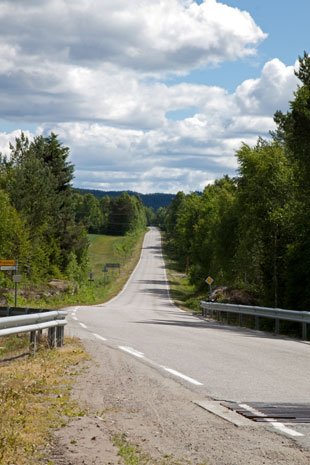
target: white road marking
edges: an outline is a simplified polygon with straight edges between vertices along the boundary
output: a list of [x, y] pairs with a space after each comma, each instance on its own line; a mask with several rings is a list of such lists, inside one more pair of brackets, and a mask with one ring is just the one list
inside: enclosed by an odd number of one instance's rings
[[119, 348], [120, 349], [136, 357], [144, 359], [148, 362], [163, 369], [168, 372], [189, 382], [192, 384], [202, 386], [203, 384], [198, 381], [183, 374], [175, 370], [159, 365], [156, 363], [148, 359], [145, 359], [144, 353], [138, 351], [130, 347], [124, 346], [118, 346]]
[[108, 340], [107, 339], [95, 333], [91, 333], [98, 339], [104, 341]]
[[[266, 422], [270, 423], [274, 428], [278, 430], [291, 436], [296, 437], [304, 436], [303, 434], [296, 431], [290, 428], [286, 427], [283, 423], [275, 422], [272, 419], [266, 418]], [[252, 413], [256, 416], [263, 417], [267, 417], [267, 415], [251, 407], [246, 404], [239, 404], [240, 407]]]
[[82, 327], [86, 329], [87, 329], [87, 326], [85, 324], [81, 323], [79, 323], [81, 327]]
[[74, 313], [81, 307], [72, 307], [71, 309], [72, 313]]
[[71, 318], [76, 321], [78, 321], [78, 318], [74, 316]]
[[175, 370], [168, 368], [164, 366], [161, 366], [164, 370], [170, 373], [187, 381], [191, 383], [192, 384], [202, 386], [203, 384], [198, 381], [183, 374]]
[[136, 350], [130, 347], [122, 346], [118, 346], [119, 348], [120, 349], [135, 356], [139, 358], [144, 358], [144, 354], [143, 353]]

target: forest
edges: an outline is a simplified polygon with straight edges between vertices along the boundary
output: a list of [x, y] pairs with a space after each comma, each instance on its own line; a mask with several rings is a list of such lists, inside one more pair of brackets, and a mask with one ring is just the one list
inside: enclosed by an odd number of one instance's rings
[[[49, 137], [37, 136], [30, 142], [22, 132], [20, 137], [16, 138], [15, 144], [10, 144], [10, 156], [0, 154], [0, 258], [18, 260], [19, 270], [25, 280], [34, 283], [40, 283], [52, 278], [65, 279], [80, 282], [86, 279], [88, 268], [88, 233], [123, 235], [146, 229], [148, 209], [143, 206], [140, 198], [126, 193], [114, 198], [105, 197], [100, 201], [91, 194], [81, 195], [73, 189], [74, 167], [68, 160], [70, 148], [64, 147], [53, 132]], [[9, 284], [8, 273], [1, 273], [0, 285], [4, 287]]]
[[[151, 207], [155, 212], [161, 207], [169, 206], [169, 205], [175, 196], [175, 194], [159, 193], [142, 194], [137, 192], [131, 191], [124, 191], [131, 196], [137, 196], [141, 198], [143, 205], [147, 207]], [[111, 197], [118, 197], [123, 192], [117, 191], [105, 191], [90, 189], [74, 188], [75, 191], [83, 195], [89, 193], [93, 195], [100, 200], [101, 198], [106, 196]]]
[[210, 275], [218, 286], [229, 286], [249, 290], [261, 305], [309, 311], [310, 303], [310, 202], [310, 59], [306, 53], [299, 60], [299, 68], [295, 73], [300, 81], [286, 114], [278, 110], [274, 116], [276, 130], [270, 133], [271, 137], [267, 140], [259, 138], [253, 147], [243, 144], [237, 151], [238, 171], [235, 177], [224, 176], [205, 188], [202, 195], [178, 193], [168, 208], [160, 208], [156, 215], [157, 224], [165, 230], [170, 247], [180, 266], [189, 276], [192, 283], [199, 288], [206, 286], [205, 279]]

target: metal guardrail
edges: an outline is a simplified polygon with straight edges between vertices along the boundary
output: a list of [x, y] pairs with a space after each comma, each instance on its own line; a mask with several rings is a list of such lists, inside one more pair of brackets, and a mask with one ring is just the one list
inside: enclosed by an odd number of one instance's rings
[[[66, 317], [67, 313], [66, 311], [45, 311], [41, 313], [33, 313], [14, 316], [2, 317], [0, 319], [0, 336], [7, 336], [9, 335], [30, 332], [30, 343], [32, 349], [35, 353], [37, 340], [37, 332], [42, 332], [43, 329], [48, 329], [48, 339], [50, 347], [52, 348], [56, 346], [60, 348], [63, 344], [64, 338], [64, 327], [67, 323]], [[24, 309], [15, 309], [19, 311]]]
[[52, 310], [44, 309], [45, 308], [38, 309], [23, 307], [13, 307], [7, 306], [9, 307], [0, 307], [0, 318], [2, 317], [9, 316], [13, 316], [29, 314], [40, 313], [46, 312], [50, 312]]
[[200, 304], [202, 310], [202, 314], [204, 317], [208, 313], [213, 317], [214, 312], [216, 312], [218, 322], [223, 311], [227, 314], [227, 323], [230, 324], [230, 313], [239, 314], [239, 326], [242, 326], [242, 315], [251, 315], [255, 317], [255, 329], [259, 330], [259, 317], [275, 319], [275, 334], [279, 335], [279, 324], [280, 320], [284, 320], [302, 323], [302, 339], [307, 341], [308, 324], [310, 324], [310, 312], [298, 311], [264, 307], [253, 306], [249, 306], [201, 301]]

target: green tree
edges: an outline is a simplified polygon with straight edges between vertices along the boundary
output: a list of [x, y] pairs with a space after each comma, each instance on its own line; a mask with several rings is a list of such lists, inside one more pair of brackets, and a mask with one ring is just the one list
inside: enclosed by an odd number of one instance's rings
[[168, 237], [173, 237], [176, 223], [179, 212], [180, 209], [185, 198], [185, 196], [184, 192], [180, 191], [179, 191], [176, 196], [171, 202], [168, 208], [167, 213], [165, 219], [165, 229], [167, 232]]
[[125, 192], [118, 197], [111, 199], [110, 204], [109, 218], [108, 233], [114, 235], [124, 235], [129, 232], [140, 229], [144, 229], [146, 226], [146, 214], [140, 197], [132, 196]]
[[[288, 160], [281, 144], [277, 142], [268, 142], [260, 139], [254, 149], [245, 144], [236, 152], [239, 164], [238, 193], [239, 233], [240, 240], [239, 245], [239, 263], [242, 267], [241, 271], [249, 282], [260, 284], [261, 282], [266, 304], [277, 306], [283, 302], [283, 274], [285, 267], [285, 258], [286, 250], [291, 238], [291, 213], [294, 196], [292, 194], [292, 171]], [[240, 252], [245, 254], [242, 261]]]
[[77, 222], [83, 224], [89, 233], [101, 233], [102, 226], [103, 222], [103, 215], [101, 209], [100, 201], [93, 195], [88, 193], [84, 195], [74, 193], [73, 199], [75, 207], [75, 217]]
[[31, 143], [22, 133], [20, 138], [16, 138], [15, 145], [10, 145], [11, 152], [9, 159], [2, 156], [0, 160], [0, 181], [9, 195], [12, 203], [21, 216], [25, 221], [30, 232], [31, 246], [31, 271], [33, 276], [41, 276], [65, 273], [73, 253], [78, 264], [85, 268], [88, 243], [84, 228], [76, 223], [72, 190], [70, 182], [73, 178], [73, 165], [67, 161], [69, 154], [69, 149], [62, 146], [54, 133], [48, 137], [38, 136]]
[[168, 208], [169, 207], [159, 207], [155, 214], [154, 223], [154, 225], [158, 226], [160, 229], [165, 230], [165, 219], [167, 214]]
[[[8, 195], [2, 190], [0, 190], [0, 258], [5, 259], [14, 259], [18, 260], [20, 269], [27, 271], [30, 254], [30, 246], [29, 233], [24, 221], [19, 216], [15, 209], [11, 206]], [[3, 282], [7, 276], [1, 271], [0, 282]]]
[[299, 68], [295, 73], [300, 82], [292, 100], [289, 105], [289, 111], [284, 114], [279, 111], [275, 113], [274, 119], [278, 127], [273, 136], [284, 143], [287, 156], [291, 163], [294, 175], [294, 181], [292, 188], [296, 199], [292, 221], [295, 227], [294, 233], [295, 239], [288, 247], [287, 260], [287, 270], [286, 301], [288, 306], [298, 309], [308, 309], [310, 304], [310, 225], [307, 217], [310, 207], [310, 83], [310, 58], [305, 51], [304, 56], [299, 58]]
[[186, 273], [188, 273], [192, 257], [192, 251], [194, 235], [194, 229], [198, 221], [200, 214], [201, 203], [199, 195], [192, 193], [191, 194], [183, 197], [181, 202], [179, 202], [179, 207], [176, 213], [176, 220], [174, 230], [173, 242], [178, 258], [179, 262], [185, 269]]
[[105, 235], [108, 231], [109, 223], [110, 219], [109, 219], [111, 207], [111, 197], [109, 196], [105, 196], [100, 199], [100, 208], [102, 216], [102, 223], [100, 232]]

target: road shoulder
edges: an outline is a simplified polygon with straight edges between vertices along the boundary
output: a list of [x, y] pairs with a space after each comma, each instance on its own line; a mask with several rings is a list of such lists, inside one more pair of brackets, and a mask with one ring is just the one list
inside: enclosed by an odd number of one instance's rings
[[245, 426], [238, 427], [196, 405], [197, 395], [194, 390], [188, 389], [168, 375], [164, 376], [153, 368], [124, 353], [96, 341], [84, 341], [85, 347], [92, 358], [87, 367], [77, 379], [72, 394], [79, 402], [86, 415], [82, 417], [76, 418], [56, 433], [55, 445], [51, 451], [49, 459], [57, 465], [119, 464], [119, 448], [114, 445], [113, 438], [124, 436], [129, 444], [135, 445], [142, 454], [141, 463], [172, 465], [173, 464], [251, 465], [292, 464], [306, 465], [310, 463], [310, 452], [300, 447], [292, 440], [269, 430], [265, 427]]

